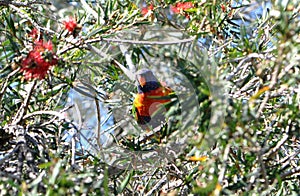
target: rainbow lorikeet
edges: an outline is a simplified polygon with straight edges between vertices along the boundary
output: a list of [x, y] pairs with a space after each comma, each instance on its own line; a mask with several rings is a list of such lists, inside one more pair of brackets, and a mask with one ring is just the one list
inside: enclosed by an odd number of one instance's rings
[[171, 102], [172, 95], [176, 94], [170, 88], [162, 85], [154, 75], [152, 71], [146, 68], [139, 70], [136, 74], [137, 88], [138, 92], [133, 102], [132, 112], [137, 122], [142, 128], [146, 130], [153, 129], [157, 127], [162, 125], [165, 121], [165, 116], [164, 114], [168, 108], [166, 105]]

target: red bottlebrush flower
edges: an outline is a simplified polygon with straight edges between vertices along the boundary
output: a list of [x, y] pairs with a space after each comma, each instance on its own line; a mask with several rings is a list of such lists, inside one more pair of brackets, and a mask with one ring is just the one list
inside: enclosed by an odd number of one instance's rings
[[53, 50], [53, 46], [51, 41], [50, 40], [47, 42], [42, 41], [44, 40], [37, 40], [34, 42], [35, 46], [34, 48], [37, 52], [38, 51], [42, 52], [46, 49], [52, 52]]
[[76, 20], [72, 17], [70, 15], [70, 17], [62, 23], [65, 25], [65, 30], [66, 28], [69, 32], [73, 33], [77, 26], [77, 24]]
[[29, 34], [29, 36], [33, 38], [34, 40], [38, 38], [40, 36], [40, 32], [35, 28], [33, 28]]
[[53, 51], [53, 46], [51, 41], [45, 42], [42, 40], [37, 40], [34, 42], [34, 46], [33, 48], [28, 54], [21, 62], [21, 69], [24, 73], [25, 79], [29, 80], [35, 78], [44, 79], [50, 67], [58, 63], [57, 57], [56, 56]]
[[150, 6], [144, 7], [142, 8], [141, 13], [143, 16], [147, 15], [149, 11], [155, 10], [154, 9], [154, 8], [153, 4], [148, 5]]
[[171, 11], [175, 13], [176, 14], [180, 14], [184, 11], [188, 9], [193, 8], [194, 6], [192, 2], [179, 2], [174, 5], [176, 6], [172, 6], [171, 4]]
[[223, 12], [226, 12], [226, 6], [222, 4], [221, 3], [221, 8]]

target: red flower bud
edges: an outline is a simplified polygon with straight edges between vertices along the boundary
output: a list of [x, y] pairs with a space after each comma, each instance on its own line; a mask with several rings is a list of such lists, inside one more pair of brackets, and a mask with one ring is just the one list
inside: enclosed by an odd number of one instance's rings
[[76, 20], [72, 17], [70, 15], [70, 17], [62, 23], [65, 25], [65, 29], [66, 29], [71, 33], [76, 29], [77, 25], [77, 24]]
[[[183, 12], [189, 9], [194, 7], [194, 4], [191, 2], [179, 2], [174, 5], [176, 6], [171, 5], [170, 8], [173, 13], [178, 14], [183, 14]], [[184, 14], [188, 19], [189, 17], [189, 15], [185, 13]]]
[[151, 12], [154, 8], [153, 4], [148, 5], [150, 6], [144, 7], [142, 8], [141, 13], [143, 16], [147, 15], [150, 10]]

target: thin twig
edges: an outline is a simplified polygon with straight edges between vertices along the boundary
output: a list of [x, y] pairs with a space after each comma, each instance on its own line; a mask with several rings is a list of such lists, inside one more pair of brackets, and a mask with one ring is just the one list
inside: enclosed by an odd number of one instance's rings
[[266, 93], [266, 95], [263, 100], [257, 112], [255, 117], [258, 118], [265, 107], [269, 99], [271, 94], [270, 92], [275, 86], [277, 82], [277, 79], [278, 77], [281, 64], [279, 63], [277, 63], [272, 73], [272, 76], [271, 81], [269, 86], [269, 90]]
[[287, 135], [289, 134], [284, 133], [282, 138], [278, 143], [277, 141], [277, 145], [265, 154], [264, 156], [269, 157], [278, 151], [283, 144], [285, 143], [289, 136]]
[[289, 155], [285, 156], [283, 159], [279, 160], [277, 165], [281, 165], [285, 162], [292, 158], [293, 158], [298, 155], [300, 154], [300, 149], [294, 152]]
[[38, 1], [22, 2], [16, 2], [9, 0], [0, 0], [0, 6], [6, 6], [13, 5], [17, 7], [31, 7], [31, 5], [35, 4], [50, 5], [51, 5], [51, 3], [46, 1]]
[[224, 148], [223, 161], [222, 168], [220, 170], [218, 180], [219, 182], [223, 182], [225, 175], [226, 170], [228, 163], [227, 163], [228, 161], [230, 150], [231, 145], [229, 144], [228, 143], [225, 149]]
[[10, 74], [7, 75], [4, 85], [3, 84], [2, 89], [0, 93], [0, 100], [2, 100], [2, 98], [8, 86], [8, 81], [9, 83], [10, 78], [20, 71], [21, 68], [20, 67], [18, 68], [10, 73]]
[[21, 182], [21, 178], [18, 176], [8, 173], [1, 171], [0, 172], [0, 176], [6, 177], [10, 177], [8, 178], [19, 180], [17, 181]]
[[195, 39], [195, 37], [187, 38], [187, 39], [167, 41], [149, 41], [131, 40], [121, 39], [109, 38], [105, 38], [99, 37], [101, 38], [90, 39], [92, 40], [87, 40], [87, 43], [92, 43], [102, 41], [109, 42], [120, 43], [124, 43], [140, 45], [170, 45], [184, 43], [193, 42]]
[[24, 115], [23, 119], [25, 119], [38, 115], [44, 115], [44, 114], [48, 115], [52, 115], [58, 117], [59, 119], [63, 119], [64, 117], [64, 116], [61, 112], [51, 111], [37, 111], [35, 112], [34, 112]]
[[99, 55], [99, 56], [109, 58], [107, 59], [113, 62], [113, 63], [117, 65], [130, 80], [134, 80], [134, 72], [131, 71], [124, 66], [115, 59], [114, 59], [110, 56], [107, 55], [97, 48], [93, 46], [88, 43], [87, 44], [86, 43], [87, 47], [87, 48]]
[[300, 173], [300, 166], [297, 167], [291, 170], [280, 175], [281, 180], [282, 179], [285, 179], [287, 177], [297, 173]]
[[134, 73], [133, 73], [128, 69], [116, 60], [114, 59], [111, 61], [116, 64], [123, 72], [131, 81], [134, 81]]
[[152, 189], [145, 194], [145, 196], [149, 196], [154, 194], [153, 193], [158, 191], [161, 186], [167, 181], [167, 174], [165, 175], [154, 185]]
[[15, 116], [13, 121], [12, 124], [13, 125], [17, 125], [22, 119], [26, 113], [28, 108], [31, 96], [32, 96], [33, 90], [35, 87], [37, 83], [37, 80], [34, 80], [32, 83], [32, 84], [27, 93], [27, 95], [25, 99], [20, 108]]
[[265, 166], [265, 162], [263, 160], [263, 150], [259, 150], [261, 151], [258, 153], [258, 161], [261, 167], [260, 166], [261, 170], [262, 176], [264, 179], [264, 187], [266, 190], [269, 185], [269, 181], [267, 175], [266, 167]]
[[120, 44], [119, 47], [122, 53], [125, 58], [125, 59], [130, 71], [133, 73], [137, 72], [136, 71], [136, 68], [131, 58], [131, 54], [130, 56], [128, 49], [130, 47], [125, 47], [124, 45]]
[[[240, 70], [246, 61], [251, 59], [254, 58], [259, 58], [264, 59], [265, 57], [261, 54], [256, 53], [252, 53], [250, 54], [246, 57], [242, 59], [233, 72], [230, 73], [226, 78], [227, 81], [231, 80], [235, 75], [239, 70], [240, 72]], [[250, 64], [252, 63], [248, 63], [248, 64], [245, 65], [247, 66], [252, 65]]]
[[53, 123], [58, 116], [59, 120], [63, 120], [63, 119], [65, 120], [66, 118], [63, 113], [73, 107], [75, 106], [73, 105], [69, 105], [71, 106], [68, 106], [62, 110], [58, 112], [62, 115], [57, 115], [59, 116], [55, 115], [50, 121], [44, 122], [46, 123], [41, 124], [42, 127], [52, 123], [52, 121]]
[[18, 144], [14, 149], [3, 157], [1, 157], [0, 161], [0, 165], [2, 165], [8, 158], [9, 160], [12, 155], [17, 151], [18, 151], [19, 147], [19, 146]]
[[99, 101], [97, 99], [93, 100], [95, 101], [96, 108], [97, 120], [97, 143], [99, 148], [102, 149], [102, 144], [100, 143], [101, 139], [100, 141], [101, 135], [101, 114]]
[[46, 28], [45, 28], [41, 26], [36, 22], [33, 20], [31, 16], [30, 16], [25, 12], [19, 8], [14, 5], [10, 4], [9, 7], [10, 7], [16, 11], [17, 11], [17, 13], [21, 16], [19, 17], [25, 18], [32, 23], [33, 26], [38, 29], [41, 29], [52, 34], [57, 34], [56, 32], [50, 29]]
[[71, 164], [72, 166], [75, 165], [75, 161], [76, 147], [75, 137], [72, 137], [71, 140]]

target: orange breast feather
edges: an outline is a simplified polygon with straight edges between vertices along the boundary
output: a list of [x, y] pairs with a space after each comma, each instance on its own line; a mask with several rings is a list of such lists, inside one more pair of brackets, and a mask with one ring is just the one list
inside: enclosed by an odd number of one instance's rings
[[166, 97], [172, 92], [171, 89], [170, 89], [163, 87], [159, 87], [158, 89], [150, 91], [145, 93], [137, 94], [135, 100], [134, 99], [134, 104], [138, 111], [141, 116], [150, 116], [161, 107], [161, 105], [170, 101], [169, 97]]

